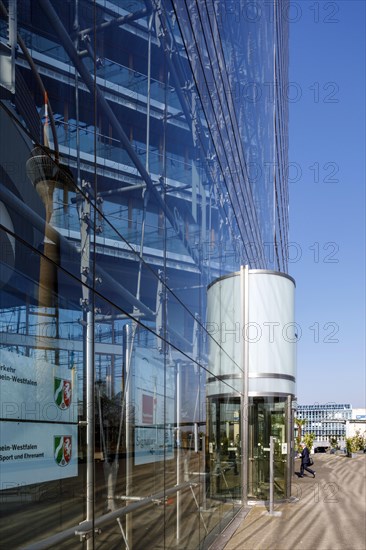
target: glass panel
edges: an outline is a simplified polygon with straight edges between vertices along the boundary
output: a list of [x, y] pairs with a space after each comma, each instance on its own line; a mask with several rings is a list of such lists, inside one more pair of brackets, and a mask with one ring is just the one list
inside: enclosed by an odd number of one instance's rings
[[235, 398], [231, 399], [214, 399], [210, 400], [210, 436], [209, 440], [210, 468], [210, 493], [213, 498], [235, 500], [239, 501], [242, 497], [241, 456], [240, 410], [240, 398]]
[[[1, 405], [1, 498], [2, 508], [1, 539], [3, 544], [14, 548], [53, 534], [57, 530], [65, 529], [84, 519], [86, 478], [85, 465], [85, 360], [83, 341], [82, 309], [72, 298], [80, 292], [80, 284], [64, 274], [47, 259], [15, 240], [16, 250], [23, 258], [32, 256], [32, 261], [22, 263], [22, 271], [15, 267], [1, 291], [1, 320], [0, 347], [1, 385], [0, 399]], [[10, 237], [1, 229], [1, 243]]]
[[286, 403], [284, 399], [280, 398], [269, 398], [259, 397], [257, 398], [250, 398], [249, 415], [249, 468], [248, 497], [263, 500], [269, 500], [269, 488], [270, 480], [269, 475], [270, 469], [269, 458], [270, 436], [275, 437], [274, 452], [274, 499], [284, 498], [286, 494], [286, 462], [287, 450], [284, 454], [282, 444], [286, 443], [286, 425], [285, 421]]

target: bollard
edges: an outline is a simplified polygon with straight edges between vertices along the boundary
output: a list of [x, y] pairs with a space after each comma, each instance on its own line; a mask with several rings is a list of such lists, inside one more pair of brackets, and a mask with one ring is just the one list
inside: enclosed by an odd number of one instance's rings
[[281, 516], [282, 512], [278, 511], [274, 511], [274, 455], [274, 451], [275, 437], [270, 436], [270, 458], [269, 456], [270, 464], [270, 494], [269, 507], [269, 511], [264, 514], [277, 517]]

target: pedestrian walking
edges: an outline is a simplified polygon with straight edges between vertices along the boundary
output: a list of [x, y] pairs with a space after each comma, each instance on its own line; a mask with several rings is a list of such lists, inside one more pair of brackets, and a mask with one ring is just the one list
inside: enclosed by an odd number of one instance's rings
[[300, 477], [304, 477], [304, 470], [305, 470], [313, 475], [313, 479], [315, 476], [316, 472], [310, 468], [308, 467], [313, 464], [313, 462], [310, 456], [310, 452], [305, 443], [300, 444], [302, 447], [301, 460]]

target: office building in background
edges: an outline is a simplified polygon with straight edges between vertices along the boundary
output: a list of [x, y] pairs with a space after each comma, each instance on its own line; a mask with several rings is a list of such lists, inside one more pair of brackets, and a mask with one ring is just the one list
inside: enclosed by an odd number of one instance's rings
[[347, 403], [340, 403], [330, 402], [323, 404], [315, 403], [311, 405], [298, 405], [296, 414], [297, 418], [305, 421], [301, 428], [302, 434], [311, 433], [315, 435], [315, 446], [320, 445], [329, 446], [330, 439], [338, 442], [340, 446], [345, 446], [345, 438], [349, 436], [349, 432], [354, 432], [358, 430], [363, 434], [365, 430], [366, 410], [359, 408], [353, 408], [351, 404]]

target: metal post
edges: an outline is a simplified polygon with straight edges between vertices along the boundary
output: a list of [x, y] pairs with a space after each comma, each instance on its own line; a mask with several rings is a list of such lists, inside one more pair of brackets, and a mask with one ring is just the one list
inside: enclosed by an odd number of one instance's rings
[[248, 470], [249, 458], [248, 438], [249, 422], [248, 416], [249, 410], [248, 388], [249, 372], [249, 343], [246, 337], [246, 328], [249, 322], [249, 270], [248, 266], [241, 266], [240, 274], [241, 284], [241, 322], [243, 343], [242, 352], [242, 368], [243, 372], [241, 417], [241, 441], [242, 439], [241, 450], [242, 478], [242, 504], [246, 504], [248, 496], [248, 486], [249, 474]]
[[147, 119], [146, 128], [146, 165], [145, 163], [147, 173], [149, 173], [149, 159], [150, 137], [150, 118], [151, 96], [151, 52], [152, 26], [154, 15], [154, 11], [150, 16], [148, 26], [148, 57], [147, 80], [147, 86], [148, 84], [147, 93], [147, 108], [146, 121]]
[[[86, 445], [87, 446], [86, 453], [87, 460], [86, 477], [86, 521], [94, 521], [94, 435], [95, 431], [94, 400], [94, 318], [94, 312], [89, 310], [87, 314], [86, 341], [86, 420], [87, 424]], [[93, 549], [94, 533], [92, 539], [87, 541], [87, 546], [88, 550]]]
[[[77, 187], [80, 187], [81, 182], [80, 173], [80, 137], [79, 114], [79, 75], [78, 71], [75, 71], [75, 78], [74, 76], [75, 84], [75, 106], [76, 114], [75, 112], [76, 124], [76, 137], [77, 169]], [[75, 9], [74, 22], [73, 29], [76, 33], [74, 42], [75, 48], [78, 52], [79, 46], [79, 20], [78, 16], [79, 6], [79, 0], [75, 0]]]
[[205, 512], [207, 505], [207, 494], [206, 496], [207, 488], [207, 478], [206, 480], [207, 475], [206, 468], [206, 436], [202, 434], [202, 463], [204, 468], [203, 477], [203, 487], [202, 508]]
[[[90, 187], [90, 183], [83, 180], [82, 185], [85, 192], [85, 195], [79, 207], [81, 253], [80, 262], [80, 271], [82, 286], [82, 297], [81, 302], [84, 312], [84, 321], [86, 318], [85, 339], [84, 345], [85, 355], [85, 389], [86, 411], [86, 521], [94, 522], [94, 502], [95, 480], [94, 462], [95, 442], [95, 403], [94, 399], [95, 391], [94, 344], [94, 299], [90, 300], [90, 292], [89, 288], [90, 280], [91, 246], [90, 223], [91, 225], [91, 207], [89, 191]], [[94, 531], [93, 529], [92, 538], [87, 540], [87, 550], [91, 550], [94, 546]]]
[[194, 451], [196, 454], [199, 450], [199, 439], [198, 424], [196, 421], [194, 424]]
[[274, 489], [274, 444], [275, 438], [272, 436], [270, 436], [270, 505], [270, 509], [269, 511], [271, 515], [273, 512]]
[[290, 498], [291, 494], [292, 465], [293, 461], [293, 433], [292, 410], [292, 399], [291, 395], [287, 395], [287, 412], [286, 416], [287, 418], [287, 424], [286, 429], [287, 433], [286, 440], [287, 444], [286, 465], [286, 498]]
[[[177, 406], [176, 412], [177, 420], [176, 439], [177, 445], [176, 473], [177, 480], [176, 482], [179, 487], [180, 481], [180, 470], [181, 448], [181, 443], [180, 420], [180, 412], [181, 408], [180, 393], [180, 364], [181, 363], [177, 362], [176, 387], [177, 396], [176, 400]], [[176, 539], [179, 540], [180, 538], [180, 493], [178, 490], [177, 495], [176, 518]]]
[[[132, 351], [135, 327], [131, 327], [128, 323], [126, 326], [126, 369], [125, 392], [125, 421], [126, 431], [125, 435], [126, 455], [126, 494], [127, 498], [131, 494], [132, 476], [131, 449], [131, 426], [130, 424], [131, 420], [130, 416], [131, 412], [131, 373]], [[126, 537], [127, 549], [132, 545], [132, 519], [128, 514], [126, 517]]]
[[269, 512], [266, 513], [266, 515], [277, 516], [281, 516], [281, 512], [275, 512], [273, 508], [274, 506], [274, 446], [276, 439], [275, 437], [271, 436], [270, 437], [270, 459], [269, 457], [270, 463], [270, 493], [269, 508]]

